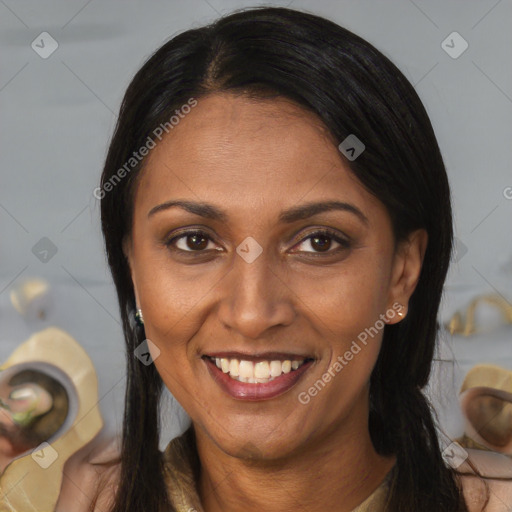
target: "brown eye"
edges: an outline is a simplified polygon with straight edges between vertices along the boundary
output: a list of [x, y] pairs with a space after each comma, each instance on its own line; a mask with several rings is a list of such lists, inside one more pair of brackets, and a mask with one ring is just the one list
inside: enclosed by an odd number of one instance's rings
[[186, 246], [192, 250], [202, 250], [206, 248], [208, 244], [208, 240], [206, 237], [196, 234], [192, 234], [194, 235], [188, 235], [186, 238]]
[[321, 252], [325, 252], [326, 251], [330, 248], [332, 240], [330, 237], [323, 235], [319, 235], [321, 236], [315, 236], [310, 238], [311, 242], [311, 246], [316, 250]]
[[[321, 230], [313, 233], [303, 239], [298, 246], [299, 247], [309, 242], [310, 247], [314, 250], [304, 250], [298, 252], [304, 252], [312, 254], [320, 254], [324, 253], [329, 254], [334, 254], [350, 247], [350, 242], [344, 239], [335, 232], [328, 230]], [[340, 246], [331, 250], [333, 241]]]
[[208, 247], [208, 243], [212, 241], [210, 237], [205, 233], [201, 231], [188, 231], [190, 232], [185, 232], [169, 240], [166, 244], [169, 248], [170, 245], [174, 249], [185, 252], [203, 252]]

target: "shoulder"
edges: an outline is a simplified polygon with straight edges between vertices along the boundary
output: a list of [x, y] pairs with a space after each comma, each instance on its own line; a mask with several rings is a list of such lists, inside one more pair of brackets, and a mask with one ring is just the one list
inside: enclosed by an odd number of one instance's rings
[[89, 512], [96, 499], [94, 510], [105, 512], [112, 506], [119, 481], [120, 468], [119, 464], [121, 440], [118, 436], [101, 434], [72, 456], [64, 465], [61, 489], [55, 512], [67, 512], [71, 510], [78, 512]]
[[468, 449], [468, 458], [457, 470], [459, 474], [464, 496], [469, 512], [509, 512], [512, 508], [512, 458], [498, 453], [481, 450]]

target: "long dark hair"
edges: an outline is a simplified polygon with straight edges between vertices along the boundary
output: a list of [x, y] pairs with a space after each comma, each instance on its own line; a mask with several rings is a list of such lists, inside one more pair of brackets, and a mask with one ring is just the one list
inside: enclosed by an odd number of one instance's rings
[[268, 97], [269, 93], [288, 98], [315, 114], [323, 121], [338, 144], [353, 133], [367, 148], [356, 160], [346, 162], [359, 181], [387, 207], [397, 242], [419, 227], [427, 230], [429, 238], [419, 282], [411, 298], [406, 318], [398, 324], [385, 326], [381, 351], [371, 377], [369, 429], [377, 453], [397, 456], [386, 511], [457, 512], [467, 511], [455, 472], [444, 464], [432, 410], [422, 391], [429, 379], [438, 329], [437, 315], [452, 248], [452, 217], [449, 186], [443, 160], [428, 116], [412, 85], [390, 60], [366, 41], [329, 20], [297, 10], [264, 7], [238, 11], [204, 27], [185, 31], [167, 42], [148, 59], [130, 83], [121, 106], [117, 124], [109, 149], [97, 197], [101, 197], [101, 219], [108, 260], [117, 290], [127, 352], [127, 381], [120, 486], [112, 512], [174, 510], [169, 504], [162, 474], [162, 455], [159, 449], [159, 400], [163, 385], [154, 365], [144, 366], [133, 356], [135, 348], [144, 340], [144, 330], [133, 323], [134, 295], [128, 264], [122, 250], [122, 240], [130, 233], [136, 178], [145, 161], [137, 162], [130, 168], [125, 165], [137, 150], [155, 138], [155, 129], [168, 122], [175, 110], [210, 93], [225, 92]]

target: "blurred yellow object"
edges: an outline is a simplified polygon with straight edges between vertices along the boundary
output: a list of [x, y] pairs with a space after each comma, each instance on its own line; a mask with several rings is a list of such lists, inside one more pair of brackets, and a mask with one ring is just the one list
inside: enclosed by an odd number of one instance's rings
[[465, 314], [465, 320], [460, 312], [456, 312], [446, 324], [445, 326], [451, 334], [460, 334], [464, 336], [470, 336], [478, 332], [475, 326], [475, 311], [478, 305], [485, 303], [490, 304], [498, 308], [502, 311], [505, 322], [512, 325], [512, 305], [505, 299], [501, 296], [496, 294], [484, 295], [476, 297], [469, 305]]
[[52, 306], [52, 302], [50, 292], [50, 285], [46, 280], [39, 278], [33, 278], [24, 281], [19, 285], [13, 288], [10, 293], [11, 302], [16, 311], [28, 319], [35, 319], [44, 320], [48, 315], [48, 311]]
[[498, 366], [487, 364], [482, 364], [474, 367], [468, 372], [462, 385], [460, 395], [461, 408], [466, 420], [466, 424], [464, 436], [457, 440], [463, 447], [493, 451], [512, 456], [512, 371]]
[[32, 510], [40, 512], [53, 512], [59, 497], [63, 476], [62, 472], [64, 465], [69, 458], [93, 439], [104, 426], [98, 404], [98, 387], [95, 369], [92, 362], [85, 351], [69, 334], [55, 327], [51, 327], [34, 334], [13, 352], [9, 358], [0, 368], [0, 382], [3, 376], [16, 371], [29, 369], [44, 373], [46, 371], [63, 377], [64, 385], [69, 396], [69, 409], [65, 409], [66, 420], [58, 431], [45, 442], [29, 452], [21, 455], [10, 462], [0, 476], [0, 512], [27, 512]]

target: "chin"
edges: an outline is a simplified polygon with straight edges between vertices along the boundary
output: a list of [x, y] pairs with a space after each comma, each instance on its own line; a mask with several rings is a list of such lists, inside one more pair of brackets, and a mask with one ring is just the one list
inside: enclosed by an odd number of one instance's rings
[[276, 460], [286, 458], [293, 454], [307, 439], [306, 433], [303, 427], [305, 422], [298, 419], [290, 423], [290, 418], [280, 414], [278, 419], [260, 415], [257, 420], [248, 417], [230, 421], [228, 424], [222, 426], [218, 424], [212, 425], [207, 434], [214, 442], [220, 450], [230, 456], [243, 459]]

